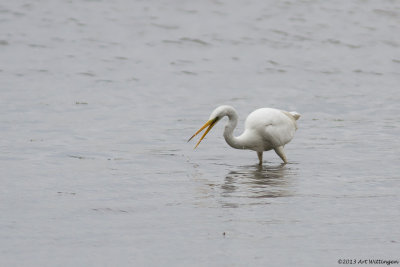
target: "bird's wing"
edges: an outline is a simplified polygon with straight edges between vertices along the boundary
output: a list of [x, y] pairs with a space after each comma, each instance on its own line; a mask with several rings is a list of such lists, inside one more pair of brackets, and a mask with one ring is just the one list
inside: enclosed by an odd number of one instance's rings
[[246, 119], [245, 128], [256, 132], [260, 139], [261, 138], [265, 149], [271, 149], [278, 146], [282, 146], [288, 143], [293, 138], [296, 128], [296, 121], [290, 113], [286, 112], [287, 114], [280, 110], [268, 108], [262, 108], [264, 109], [259, 109], [251, 113]]
[[283, 146], [292, 140], [293, 137], [296, 129], [294, 125], [290, 122], [290, 121], [286, 120], [284, 121], [280, 121], [270, 125], [265, 126], [263, 133], [263, 138], [267, 141], [272, 144], [272, 147]]

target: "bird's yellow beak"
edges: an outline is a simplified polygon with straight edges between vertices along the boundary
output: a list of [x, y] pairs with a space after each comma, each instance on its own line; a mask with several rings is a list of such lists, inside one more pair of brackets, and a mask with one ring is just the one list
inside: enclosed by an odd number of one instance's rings
[[194, 138], [195, 136], [201, 132], [208, 126], [208, 128], [207, 129], [198, 142], [195, 147], [196, 148], [208, 133], [211, 130], [218, 120], [217, 118], [210, 120], [205, 123], [188, 141], [188, 142]]

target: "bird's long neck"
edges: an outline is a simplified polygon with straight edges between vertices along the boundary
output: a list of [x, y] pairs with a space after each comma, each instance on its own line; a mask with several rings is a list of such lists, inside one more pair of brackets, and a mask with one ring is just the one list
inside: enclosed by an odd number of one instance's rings
[[240, 138], [241, 137], [236, 137], [232, 134], [237, 125], [238, 121], [238, 116], [235, 110], [233, 109], [227, 113], [229, 120], [227, 124], [225, 126], [224, 134], [223, 134], [226, 141], [231, 147], [238, 149], [246, 149], [245, 145]]

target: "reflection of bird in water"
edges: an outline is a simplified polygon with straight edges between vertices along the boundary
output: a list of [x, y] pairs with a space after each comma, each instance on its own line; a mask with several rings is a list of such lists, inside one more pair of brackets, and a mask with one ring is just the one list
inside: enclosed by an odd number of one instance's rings
[[259, 166], [248, 166], [244, 167], [239, 170], [231, 171], [226, 175], [224, 184], [222, 185], [223, 195], [227, 197], [237, 194], [244, 194], [251, 198], [270, 198], [281, 197], [290, 195], [290, 191], [288, 188], [289, 183], [286, 176], [291, 173], [284, 164], [276, 166], [265, 167]]
[[215, 124], [225, 116], [228, 116], [229, 120], [225, 127], [224, 133], [224, 137], [226, 141], [231, 147], [239, 149], [248, 149], [256, 151], [259, 159], [259, 165], [262, 165], [262, 161], [263, 151], [274, 149], [284, 163], [287, 163], [287, 159], [283, 149], [285, 144], [289, 143], [293, 139], [297, 126], [296, 120], [300, 119], [300, 114], [271, 108], [263, 108], [253, 111], [247, 118], [245, 122], [245, 130], [240, 136], [236, 137], [232, 134], [238, 122], [238, 117], [237, 113], [233, 107], [225, 105], [216, 108], [211, 114], [209, 119], [189, 140], [189, 141], [208, 126], [207, 129], [196, 145], [195, 149]]

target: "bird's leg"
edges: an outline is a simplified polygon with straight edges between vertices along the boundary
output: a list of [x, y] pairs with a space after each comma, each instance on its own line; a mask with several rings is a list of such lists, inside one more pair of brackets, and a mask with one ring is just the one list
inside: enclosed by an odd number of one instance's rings
[[259, 164], [261, 167], [262, 164], [263, 152], [257, 152], [257, 153], [259, 160]]
[[281, 147], [278, 147], [274, 149], [275, 151], [278, 155], [283, 161], [285, 163], [287, 163], [287, 159], [284, 152], [283, 147], [284, 146], [279, 146]]

